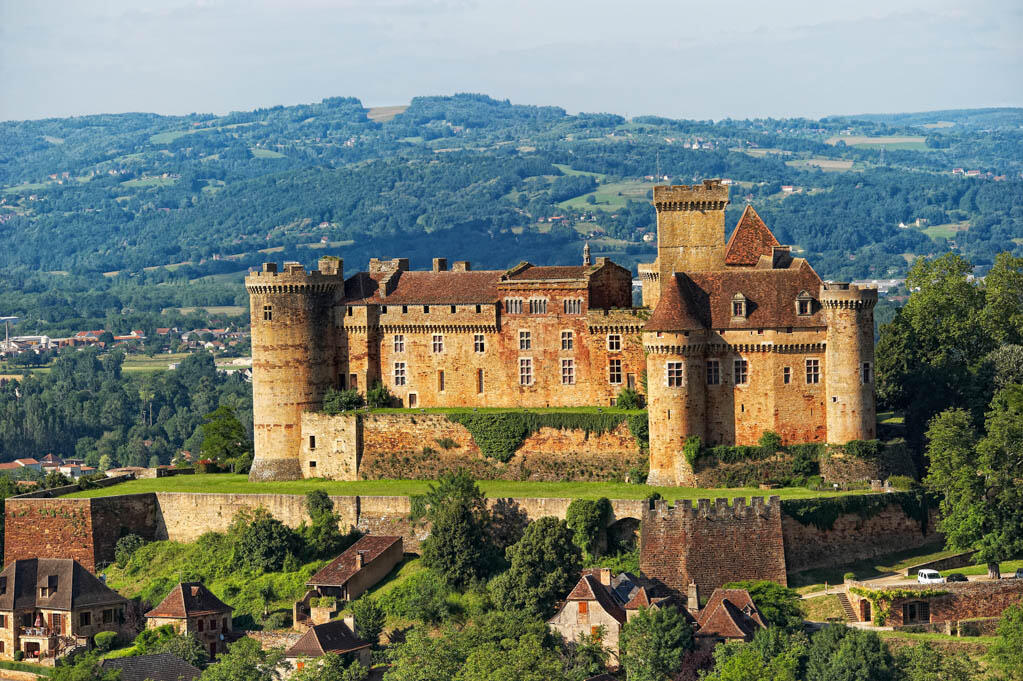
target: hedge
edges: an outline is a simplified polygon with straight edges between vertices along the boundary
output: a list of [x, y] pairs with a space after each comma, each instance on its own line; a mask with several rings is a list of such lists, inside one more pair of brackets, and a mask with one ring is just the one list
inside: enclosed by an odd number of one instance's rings
[[448, 420], [462, 425], [468, 430], [483, 454], [502, 462], [509, 461], [527, 437], [545, 427], [566, 430], [582, 430], [589, 434], [601, 435], [615, 430], [624, 422], [628, 424], [631, 434], [644, 449], [648, 442], [648, 424], [646, 412], [631, 414], [624, 413], [522, 412], [494, 413], [452, 412], [447, 414]]
[[807, 499], [790, 499], [781, 501], [783, 512], [805, 526], [812, 525], [818, 529], [826, 531], [832, 529], [839, 516], [847, 514], [856, 514], [865, 520], [878, 515], [891, 505], [899, 505], [907, 517], [914, 518], [919, 522], [922, 534], [926, 534], [927, 530], [929, 508], [938, 506], [936, 500], [926, 493], [915, 491], [883, 494], [861, 495], [853, 495], [838, 497]]
[[0, 669], [29, 672], [42, 676], [52, 676], [54, 672], [53, 668], [46, 667], [37, 663], [28, 663], [0, 660]]

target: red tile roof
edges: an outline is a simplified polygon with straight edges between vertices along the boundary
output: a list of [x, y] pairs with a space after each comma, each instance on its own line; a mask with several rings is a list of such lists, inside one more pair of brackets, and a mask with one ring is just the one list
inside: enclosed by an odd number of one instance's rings
[[[493, 303], [498, 300], [497, 283], [504, 271], [440, 271], [403, 271], [393, 274], [373, 274], [360, 272], [345, 280], [345, 301], [352, 305], [371, 304], [401, 305], [406, 304], [454, 304]], [[389, 276], [396, 277], [397, 282], [389, 295], [382, 297], [381, 282]]]
[[585, 573], [567, 597], [566, 601], [596, 601], [603, 610], [620, 622], [626, 622], [626, 613], [613, 597], [608, 586], [603, 585], [597, 576]]
[[712, 594], [705, 608], [701, 610], [697, 623], [699, 628], [698, 636], [750, 640], [757, 629], [764, 628], [765, 624], [748, 592], [743, 589], [716, 589]]
[[343, 620], [333, 620], [326, 623], [313, 626], [294, 644], [284, 653], [287, 658], [310, 657], [319, 657], [327, 653], [343, 654], [353, 652], [367, 647], [371, 644], [359, 638], [347, 627]]
[[145, 617], [177, 618], [181, 619], [197, 615], [218, 614], [233, 611], [232, 607], [224, 603], [199, 582], [178, 583], [157, 607], [146, 613]]
[[511, 271], [515, 272], [507, 276], [508, 280], [523, 281], [550, 280], [579, 279], [585, 279], [587, 274], [595, 266], [536, 266], [529, 263], [522, 263]]
[[[69, 559], [32, 558], [16, 560], [5, 565], [0, 577], [6, 584], [6, 588], [0, 595], [0, 612], [25, 609], [50, 609], [66, 611], [84, 607], [125, 603], [126, 599], [113, 591], [76, 561]], [[43, 596], [40, 589], [55, 587], [51, 595]]]
[[725, 255], [725, 264], [732, 266], [756, 266], [761, 255], [772, 256], [773, 247], [780, 245], [776, 238], [753, 208], [747, 205], [728, 242]]
[[307, 583], [309, 587], [322, 586], [341, 587], [359, 571], [356, 565], [356, 555], [362, 552], [364, 565], [368, 565], [396, 543], [402, 543], [402, 537], [395, 536], [365, 535], [339, 556], [325, 566], [311, 577]]

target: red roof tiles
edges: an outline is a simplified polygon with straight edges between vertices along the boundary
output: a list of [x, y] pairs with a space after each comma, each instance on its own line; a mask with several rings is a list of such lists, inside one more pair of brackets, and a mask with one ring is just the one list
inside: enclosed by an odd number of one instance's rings
[[697, 623], [699, 627], [698, 636], [750, 640], [757, 629], [762, 628], [766, 626], [750, 596], [749, 592], [744, 589], [716, 589], [712, 594], [705, 608], [701, 610]]
[[231, 612], [233, 608], [224, 603], [207, 589], [203, 584], [196, 582], [178, 583], [157, 607], [146, 613], [145, 617], [184, 618], [193, 616]]
[[402, 537], [394, 536], [365, 535], [352, 546], [312, 576], [306, 584], [311, 587], [322, 586], [341, 587], [358, 572], [357, 556], [360, 552], [363, 556], [363, 564], [368, 565], [393, 545], [402, 541]]
[[773, 247], [780, 245], [776, 238], [753, 208], [747, 205], [728, 242], [725, 255], [725, 264], [731, 266], [755, 266], [762, 255], [772, 256]]
[[[392, 274], [374, 274], [360, 272], [345, 281], [345, 299], [348, 304], [386, 304], [390, 305], [413, 304], [454, 304], [493, 303], [498, 300], [497, 284], [504, 271], [402, 271]], [[389, 295], [382, 295], [381, 282], [389, 276], [397, 279]]]
[[357, 637], [342, 620], [333, 620], [326, 623], [312, 626], [294, 645], [287, 649], [285, 656], [289, 658], [306, 657], [319, 657], [327, 653], [341, 654], [350, 653], [367, 647], [371, 644]]

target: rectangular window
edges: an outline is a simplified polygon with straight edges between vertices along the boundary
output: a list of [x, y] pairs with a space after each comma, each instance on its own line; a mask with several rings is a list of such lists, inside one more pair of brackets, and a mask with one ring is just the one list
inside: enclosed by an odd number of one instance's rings
[[407, 305], [403, 305], [402, 308], [402, 314], [406, 314], [408, 311], [408, 307]]
[[574, 344], [574, 339], [572, 331], [561, 331], [561, 347], [562, 351], [569, 351], [573, 350]]
[[264, 321], [272, 321], [272, 305], [263, 305], [263, 317]]
[[806, 359], [806, 384], [818, 384], [820, 381], [820, 363], [819, 359]]
[[444, 351], [444, 338], [442, 334], [432, 334], [432, 351], [435, 353], [440, 353]]
[[451, 305], [450, 308], [450, 312], [451, 314], [455, 314], [456, 312], [456, 307], [455, 305]]
[[520, 330], [519, 335], [519, 350], [531, 350], [531, 331], [524, 331]]
[[520, 376], [520, 385], [528, 386], [533, 384], [533, 367], [531, 358], [520, 358], [519, 362]]
[[310, 435], [309, 438], [309, 449], [314, 450], [316, 447], [316, 440], [315, 435]]
[[861, 381], [864, 385], [872, 383], [873, 378], [872, 373], [872, 367], [870, 362], [865, 362], [861, 364]]
[[566, 299], [564, 302], [564, 314], [581, 314], [582, 310], [582, 299]]
[[575, 385], [574, 361], [573, 359], [561, 359], [561, 382], [565, 385]]
[[715, 360], [708, 360], [706, 364], [707, 378], [707, 385], [718, 385], [721, 383], [720, 370], [720, 365], [719, 360], [713, 359]]
[[[5, 615], [0, 615], [0, 628], [7, 628], [7, 616]], [[89, 613], [81, 613], [85, 615]]]
[[484, 369], [477, 369], [477, 394], [483, 394], [484, 390]]
[[522, 299], [515, 298], [511, 298], [505, 300], [505, 309], [507, 313], [514, 314], [520, 314], [522, 311]]
[[683, 362], [666, 362], [666, 385], [669, 387], [683, 387]]
[[622, 359], [611, 359], [609, 362], [609, 384], [622, 384]]
[[802, 299], [797, 301], [798, 311], [799, 316], [806, 316], [811, 314], [811, 301], [807, 299]]
[[429, 314], [430, 310], [430, 306], [429, 305], [425, 305], [424, 304], [423, 309], [424, 314]]
[[396, 334], [393, 338], [394, 352], [405, 352], [405, 340], [403, 334]]
[[791, 384], [791, 367], [783, 367], [783, 384]]
[[443, 392], [445, 389], [445, 376], [443, 370], [438, 370], [438, 391]]
[[484, 334], [474, 334], [474, 352], [479, 353], [485, 353], [485, 338]]
[[740, 301], [732, 301], [732, 317], [745, 317], [745, 304]]
[[204, 631], [204, 627], [205, 621], [202, 619], [198, 619], [197, 622], [197, 627], [199, 632], [203, 632]]
[[584, 601], [580, 601], [578, 604], [578, 610], [579, 614], [588, 614], [588, 602]]
[[107, 624], [112, 623], [114, 618], [114, 613], [113, 609], [103, 609], [101, 615], [102, 623]]
[[529, 304], [529, 310], [530, 314], [546, 314], [547, 310], [547, 299], [530, 299]]
[[734, 385], [743, 385], [748, 383], [748, 362], [744, 359], [734, 360], [733, 371]]
[[209, 630], [213, 631], [217, 629], [217, 623], [216, 619], [211, 618], [209, 622]]
[[381, 305], [380, 307], [379, 305], [379, 310], [380, 314], [386, 314], [387, 312], [387, 306], [385, 305]]
[[591, 638], [592, 638], [598, 642], [600, 642], [601, 638], [601, 625], [595, 625], [591, 626], [591, 630], [590, 634]]
[[311, 469], [315, 469], [317, 465], [317, 462], [315, 461], [310, 460], [308, 463], [308, 467]]
[[406, 362], [396, 362], [394, 365], [394, 386], [406, 386]]
[[621, 334], [612, 333], [607, 336], [607, 347], [608, 351], [616, 352], [621, 350]]
[[79, 619], [81, 627], [86, 627], [91, 625], [91, 612], [81, 612]]
[[51, 614], [51, 628], [55, 633], [59, 635], [63, 634], [63, 618], [62, 614], [56, 613]]
[[476, 304], [475, 307], [475, 312], [476, 314], [480, 314], [482, 310], [482, 306], [480, 304]]
[[347, 316], [353, 316], [353, 308], [349, 306], [346, 311]]

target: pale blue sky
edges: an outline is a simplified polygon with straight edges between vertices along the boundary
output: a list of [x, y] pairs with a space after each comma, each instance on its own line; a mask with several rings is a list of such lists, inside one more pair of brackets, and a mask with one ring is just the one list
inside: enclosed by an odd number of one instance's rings
[[1023, 4], [1015, 0], [795, 0], [791, 2], [658, 0], [637, 3], [567, 0], [0, 0], [0, 120], [130, 111], [178, 114], [192, 111], [222, 113], [271, 105], [313, 102], [329, 96], [357, 96], [367, 105], [402, 104], [415, 95], [482, 92], [519, 103], [554, 104], [570, 110], [709, 118], [909, 111], [1023, 104]]

